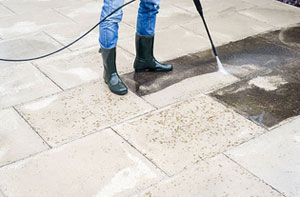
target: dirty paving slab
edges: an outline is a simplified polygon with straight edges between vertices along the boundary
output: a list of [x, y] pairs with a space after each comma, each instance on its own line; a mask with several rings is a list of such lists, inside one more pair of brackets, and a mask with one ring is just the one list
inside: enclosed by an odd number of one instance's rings
[[194, 166], [182, 172], [167, 180], [165, 180], [155, 185], [144, 191], [135, 197], [180, 197], [188, 195], [190, 197], [195, 197], [204, 196], [208, 197], [219, 196], [239, 196], [248, 197], [252, 196], [277, 197], [282, 197], [282, 195], [259, 179], [251, 174], [223, 155], [221, 154], [215, 157], [207, 159], [198, 163]]
[[0, 167], [16, 161], [30, 156], [48, 149], [49, 148], [46, 144], [25, 121], [13, 108], [8, 108], [10, 109], [2, 110], [0, 112]]
[[259, 137], [240, 146], [226, 152], [229, 157], [254, 174], [281, 192], [286, 196], [292, 197], [296, 197], [300, 196], [300, 159], [299, 155], [300, 147], [300, 116], [298, 118]]
[[274, 69], [272, 71], [268, 70], [252, 78], [243, 80], [215, 92], [211, 94], [213, 96], [221, 101], [234, 108], [240, 113], [259, 124], [261, 124], [269, 128], [278, 124], [287, 119], [300, 115], [300, 110], [299, 106], [300, 98], [300, 81], [291, 76], [278, 70]]
[[105, 130], [63, 146], [51, 150], [22, 161], [0, 169], [0, 188], [6, 196], [22, 197], [27, 196], [40, 196], [47, 197], [62, 196], [71, 197], [94, 196], [118, 196], [123, 197], [139, 191], [148, 187], [152, 184], [158, 182], [166, 176], [150, 162], [141, 155], [121, 138], [110, 129]]
[[101, 82], [94, 82], [65, 91], [61, 93], [34, 101], [23, 105], [17, 106], [17, 109], [24, 117], [35, 129], [44, 140], [52, 146], [58, 146], [81, 137], [101, 130], [112, 125], [146, 113], [154, 109], [153, 107], [134, 94], [130, 92], [125, 96], [121, 97], [111, 93], [106, 84], [101, 79]]
[[195, 98], [187, 100], [181, 103], [173, 105], [126, 122], [112, 127], [131, 144], [143, 153], [147, 157], [170, 175], [174, 175], [181, 171], [186, 167], [207, 157], [211, 157], [230, 148], [238, 145], [252, 138], [265, 132], [265, 130], [248, 120], [205, 95], [202, 95]]

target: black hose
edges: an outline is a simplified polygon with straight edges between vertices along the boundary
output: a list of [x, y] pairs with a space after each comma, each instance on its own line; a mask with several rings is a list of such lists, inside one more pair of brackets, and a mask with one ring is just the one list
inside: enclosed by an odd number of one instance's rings
[[99, 24], [106, 20], [109, 17], [124, 7], [132, 3], [137, 0], [132, 0], [128, 2], [119, 7], [113, 11], [101, 20], [94, 26], [89, 30], [81, 36], [72, 42], [65, 46], [57, 50], [52, 52], [38, 57], [23, 59], [8, 59], [0, 58], [0, 61], [15, 62], [23, 62], [36, 60], [44, 58], [55, 54], [69, 47], [77, 42], [83, 38], [97, 27], [99, 26]]

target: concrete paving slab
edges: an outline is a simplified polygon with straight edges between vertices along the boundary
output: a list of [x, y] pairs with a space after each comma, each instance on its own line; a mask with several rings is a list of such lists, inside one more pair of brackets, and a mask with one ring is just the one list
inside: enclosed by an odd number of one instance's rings
[[167, 197], [179, 197], [188, 195], [190, 197], [194, 197], [205, 196], [209, 197], [216, 196], [242, 196], [246, 197], [255, 196], [262, 196], [267, 197], [282, 196], [282, 195], [268, 186], [258, 179], [224, 156], [218, 155], [216, 157], [199, 162], [196, 166], [185, 171], [148, 189], [141, 194], [136, 195], [142, 197], [159, 197], [163, 196]]
[[[10, 108], [5, 110], [0, 111], [0, 123], [1, 121], [0, 128], [1, 132], [0, 133], [0, 166], [2, 166], [10, 163], [27, 157], [42, 151], [47, 150], [48, 146], [44, 142], [17, 113], [16, 111]], [[1, 190], [0, 193], [1, 195]]]
[[208, 64], [201, 59], [195, 56], [191, 55], [186, 55], [167, 62], [173, 65], [173, 70], [170, 72], [153, 72], [137, 73], [133, 72], [122, 75], [124, 81], [132, 91], [136, 93], [140, 96], [142, 96], [157, 92], [161, 90], [188, 78], [193, 77], [204, 74], [214, 72], [218, 69], [214, 65]]
[[8, 107], [33, 100], [43, 96], [50, 95], [61, 90], [47, 78], [37, 69], [33, 65], [29, 64], [20, 64], [17, 65], [0, 68], [0, 109]]
[[5, 197], [3, 193], [0, 191], [0, 197]]
[[[249, 17], [234, 12], [229, 14], [221, 14], [216, 17], [207, 19], [207, 23], [212, 34], [213, 39], [217, 45], [220, 44], [228, 43], [232, 41], [236, 41], [260, 33], [273, 29], [274, 27], [261, 22]], [[207, 33], [205, 30], [202, 20], [200, 18], [188, 24], [185, 24], [182, 26], [191, 31], [204, 37], [207, 37]]]
[[229, 85], [239, 80], [239, 79], [231, 75], [225, 75], [220, 72], [212, 72], [214, 73], [205, 74], [189, 78], [186, 79], [180, 82], [170, 86], [160, 91], [144, 96], [143, 97], [146, 101], [159, 108], [177, 102], [193, 97], [197, 95], [213, 91], [225, 86]]
[[[49, 77], [53, 80], [61, 87], [64, 89], [68, 89], [97, 79], [103, 80], [103, 64], [101, 54], [98, 53], [98, 47], [90, 49], [84, 51], [82, 50], [56, 58], [54, 58], [37, 62], [37, 66]], [[117, 50], [117, 65], [118, 73], [121, 74], [133, 71], [133, 64], [134, 56], [123, 50], [119, 48]]]
[[183, 170], [184, 168], [205, 158], [214, 156], [232, 147], [247, 141], [255, 136], [264, 132], [262, 128], [257, 126], [209, 97], [203, 95], [166, 108], [146, 115], [113, 127], [116, 131], [153, 162], [170, 175], [176, 174]]
[[283, 28], [283, 29], [271, 32], [270, 33], [261, 35], [262, 38], [272, 43], [287, 47], [293, 49], [291, 50], [299, 51], [300, 53], [300, 24], [297, 24], [297, 25], [286, 28]]
[[60, 8], [56, 8], [55, 10], [56, 10], [62, 15], [67, 17], [80, 24], [84, 24], [92, 27], [93, 26], [97, 23], [99, 22], [100, 18], [101, 8], [103, 4], [103, 2], [94, 1], [90, 1], [88, 2], [87, 2], [71, 4], [68, 6]]
[[260, 6], [240, 11], [238, 12], [247, 16], [274, 26], [277, 27], [285, 27], [291, 25], [293, 25], [300, 22], [300, 12], [299, 8], [275, 1], [274, 2], [274, 3], [262, 5]]
[[92, 133], [142, 114], [150, 111], [154, 108], [148, 104], [131, 92], [127, 95], [122, 97], [112, 94], [105, 83], [101, 81], [102, 82], [96, 82], [72, 89], [68, 91], [32, 102], [18, 107], [17, 108], [26, 119], [47, 142], [52, 146], [57, 146], [68, 142], [75, 139]]
[[241, 0], [250, 4], [252, 4], [258, 6], [266, 5], [267, 4], [272, 4], [276, 2], [273, 0]]
[[228, 156], [275, 188], [281, 192], [286, 196], [295, 197], [300, 195], [300, 159], [299, 155], [300, 143], [300, 132], [299, 128], [300, 124], [300, 118], [263, 135], [256, 139], [231, 150], [226, 153]]
[[14, 15], [15, 14], [4, 6], [0, 4], [0, 17], [5, 17]]
[[53, 150], [49, 151], [13, 165], [0, 169], [0, 187], [7, 196], [34, 196], [52, 197], [55, 196], [78, 197], [87, 196], [127, 196], [132, 193], [147, 187], [163, 178], [163, 175], [147, 160], [118, 136], [110, 130], [105, 131], [89, 136], [85, 138]]
[[[191, 53], [209, 48], [209, 42], [207, 39], [193, 33], [182, 28], [178, 26], [175, 26], [163, 31], [158, 31], [155, 35], [154, 53], [156, 57], [159, 61], [164, 61], [179, 57]], [[126, 50], [135, 53], [135, 41], [134, 37], [129, 39], [125, 39], [119, 41], [118, 45]]]
[[[21, 14], [8, 17], [0, 18], [0, 35], [3, 39], [7, 39], [22, 36], [26, 34], [33, 33], [43, 30], [43, 28], [62, 24], [63, 25], [74, 23], [74, 22], [62, 16], [56, 12], [52, 10], [44, 10], [46, 11], [35, 13], [36, 14], [29, 13]], [[46, 16], [52, 16], [50, 17], [44, 17]]]
[[62, 1], [58, 0], [48, 0], [44, 1], [28, 0], [2, 0], [1, 3], [3, 4], [13, 11], [18, 14], [31, 13], [41, 13], [45, 11], [45, 10], [49, 10], [52, 8], [54, 8], [66, 6], [72, 4], [74, 4], [78, 1], [70, 0], [66, 0]]
[[300, 97], [300, 81], [278, 70], [271, 71], [266, 71], [261, 73], [255, 77], [251, 77], [248, 79], [241, 81], [215, 92], [212, 95], [220, 100], [233, 107], [242, 114], [243, 114], [248, 118], [267, 127], [272, 127], [287, 119], [300, 115], [299, 103]]
[[[0, 46], [0, 50], [1, 58], [12, 59], [19, 59], [36, 57], [47, 53], [52, 52], [63, 46], [57, 42], [50, 37], [43, 33], [36, 33], [14, 39], [6, 40], [0, 42], [1, 48]], [[8, 67], [13, 66], [20, 63], [12, 62], [0, 62], [0, 68]], [[59, 55], [63, 54], [68, 52], [69, 51], [65, 50], [59, 53]]]

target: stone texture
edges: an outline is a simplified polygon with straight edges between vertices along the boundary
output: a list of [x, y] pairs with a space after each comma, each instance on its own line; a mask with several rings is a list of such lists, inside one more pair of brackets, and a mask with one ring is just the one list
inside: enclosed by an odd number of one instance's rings
[[207, 96], [200, 96], [149, 114], [144, 116], [113, 127], [116, 131], [144, 154], [151, 160], [170, 175], [175, 174], [181, 171], [187, 166], [204, 158], [213, 156], [228, 149], [252, 138], [255, 136], [264, 132], [264, 130], [213, 100]]
[[217, 196], [255, 196], [268, 197], [283, 196], [252, 175], [224, 156], [220, 155], [213, 158], [199, 162], [196, 166], [185, 171], [148, 189], [141, 194], [136, 195], [142, 197], [157, 197], [166, 196], [179, 197], [188, 195], [190, 197], [195, 197], [204, 196], [208, 197]]
[[1, 68], [0, 69], [0, 109], [26, 102], [33, 100], [37, 98], [55, 93], [61, 90], [40, 72], [40, 71], [30, 64], [20, 64], [18, 65], [13, 65]]
[[[36, 34], [26, 35], [18, 38], [7, 40], [1, 41], [0, 44], [1, 45], [0, 50], [1, 58], [12, 59], [20, 59], [36, 57], [56, 50], [61, 47], [63, 46], [45, 34], [43, 33], [34, 33]], [[3, 67], [10, 67], [20, 63], [12, 62], [0, 62], [0, 68]], [[67, 50], [60, 52], [59, 56], [60, 55], [66, 53], [68, 53], [68, 50]]]
[[[35, 14], [29, 13], [24, 13], [24, 14], [9, 16], [11, 17], [0, 18], [0, 37], [6, 39], [10, 38], [23, 36], [25, 34], [34, 33], [42, 30], [47, 27], [58, 25], [66, 25], [74, 22], [64, 17], [52, 10], [46, 10], [42, 12], [36, 12]], [[46, 16], [52, 16], [50, 17], [44, 17]]]
[[42, 151], [47, 149], [48, 147], [43, 141], [17, 113], [12, 109], [8, 109], [0, 111], [0, 143], [0, 166], [2, 166], [21, 159]]
[[[247, 37], [253, 35], [264, 32], [270, 30], [274, 27], [261, 22], [249, 17], [242, 15], [238, 13], [232, 13], [228, 14], [221, 14], [214, 18], [208, 18], [206, 21], [213, 39], [216, 44], [229, 43], [227, 42], [239, 40]], [[189, 30], [204, 37], [208, 37], [204, 27], [202, 20], [200, 18], [197, 20], [193, 20], [193, 22], [183, 26]]]
[[112, 94], [104, 82], [94, 82], [90, 84], [72, 89], [63, 93], [44, 98], [18, 107], [19, 110], [40, 135], [52, 146], [56, 146], [86, 135], [95, 132], [112, 125], [123, 121], [144, 113], [148, 112], [153, 109], [149, 104], [145, 103], [142, 99], [130, 92], [128, 95], [122, 97]]
[[296, 7], [287, 5], [287, 4], [282, 3], [275, 1], [274, 2], [274, 3], [267, 4], [257, 7], [240, 11], [238, 12], [240, 13], [253, 18], [259, 21], [261, 21], [273, 26], [278, 27], [285, 27], [289, 25], [293, 25], [300, 22], [300, 10]]
[[155, 93], [150, 94], [143, 97], [145, 100], [159, 108], [177, 102], [193, 97], [202, 93], [210, 92], [238, 81], [238, 79], [231, 75], [225, 75], [220, 72], [215, 72], [213, 73], [205, 74], [190, 78], [188, 78], [180, 82], [170, 86], [162, 90]]
[[8, 196], [34, 196], [52, 197], [57, 196], [75, 197], [90, 196], [127, 196], [129, 194], [145, 188], [151, 184], [160, 180], [163, 176], [152, 164], [140, 155], [118, 136], [110, 130], [105, 130], [101, 132], [53, 150], [49, 151], [13, 165], [0, 169], [0, 187], [4, 194]]
[[[98, 47], [86, 50], [83, 50], [55, 58], [40, 61], [36, 63], [39, 68], [48, 76], [52, 79], [61, 87], [65, 89], [71, 88], [97, 79], [103, 80], [103, 63], [102, 59], [101, 54], [98, 53], [99, 48]], [[133, 62], [134, 56], [131, 54], [119, 48], [117, 50], [117, 68], [119, 75], [133, 70]]]
[[[175, 26], [176, 27], [171, 27], [163, 31], [158, 31], [155, 35], [154, 53], [156, 57], [159, 61], [163, 61], [168, 60], [201, 50], [209, 48], [209, 42], [207, 39], [193, 33], [185, 30], [181, 27]], [[119, 46], [133, 53], [135, 52], [135, 41], [134, 38], [119, 40]]]
[[286, 196], [295, 197], [300, 195], [300, 159], [299, 155], [300, 147], [300, 120], [299, 118], [270, 132], [265, 134], [254, 140], [244, 144], [225, 153], [231, 158], [275, 188], [282, 192]]

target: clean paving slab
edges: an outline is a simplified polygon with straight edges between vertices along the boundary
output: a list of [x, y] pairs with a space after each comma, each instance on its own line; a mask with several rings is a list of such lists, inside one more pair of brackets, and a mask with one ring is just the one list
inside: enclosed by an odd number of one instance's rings
[[300, 159], [299, 155], [300, 149], [300, 118], [295, 120], [263, 135], [257, 138], [231, 150], [225, 153], [232, 159], [275, 188], [287, 196], [292, 197], [300, 196]]
[[[24, 14], [9, 16], [11, 17], [0, 18], [0, 37], [7, 39], [22, 36], [26, 34], [38, 32], [43, 30], [44, 28], [52, 26], [61, 25], [65, 25], [69, 24], [74, 23], [72, 20], [68, 19], [67, 18], [52, 10], [46, 10], [42, 12], [38, 12], [34, 14], [30, 13], [24, 13]], [[46, 16], [52, 16], [50, 17], [44, 17]]]
[[[68, 89], [97, 79], [103, 80], [103, 63], [102, 58], [100, 53], [98, 53], [99, 48], [95, 47], [84, 50], [77, 51], [70, 54], [63, 55], [58, 58], [46, 59], [35, 63], [43, 72], [60, 86], [64, 89]], [[120, 48], [117, 48], [117, 57], [116, 61], [118, 73], [121, 74], [128, 72], [133, 71], [133, 64], [134, 56], [131, 54]]]
[[173, 175], [181, 171], [190, 164], [195, 163], [206, 157], [211, 157], [230, 148], [238, 145], [260, 134], [266, 132], [261, 128], [209, 97], [204, 95], [199, 96], [154, 112], [150, 113], [146, 115], [113, 127], [119, 134], [167, 173]]
[[[274, 28], [274, 27], [241, 14], [235, 12], [228, 14], [221, 14], [214, 18], [208, 18], [207, 23], [212, 34], [213, 40], [218, 44], [227, 43], [231, 41], [234, 41], [242, 39], [252, 35], [254, 35], [265, 32]], [[183, 27], [195, 33], [204, 36], [202, 37], [207, 37], [207, 33], [205, 30], [203, 23], [199, 17], [199, 20], [194, 20], [188, 24], [184, 24]]]
[[2, 166], [13, 162], [30, 156], [37, 153], [48, 149], [48, 146], [44, 142], [19, 115], [14, 109], [10, 108], [5, 110], [0, 111], [0, 123], [1, 121], [0, 128], [0, 166]]
[[179, 197], [183, 196], [196, 197], [203, 196], [207, 197], [220, 196], [239, 196], [248, 197], [252, 196], [271, 197], [277, 197], [284, 196], [279, 193], [230, 160], [221, 154], [215, 157], [198, 163], [198, 164], [169, 179], [149, 188], [137, 196], [142, 197]]
[[299, 8], [275, 1], [273, 2], [275, 3], [266, 4], [261, 6], [239, 11], [239, 13], [263, 22], [276, 27], [287, 27], [285, 26], [293, 25], [300, 22], [300, 12]]
[[177, 102], [193, 97], [197, 95], [210, 92], [231, 84], [239, 80], [239, 79], [229, 74], [224, 74], [220, 72], [212, 72], [214, 73], [209, 73], [186, 79], [182, 81], [157, 92], [147, 95], [143, 97], [146, 101], [159, 108]]
[[50, 80], [46, 77], [35, 67], [31, 64], [27, 63], [28, 64], [21, 64], [8, 66], [4, 67], [0, 67], [0, 109], [27, 102], [38, 98], [56, 93], [61, 90]]
[[[160, 61], [164, 61], [168, 60], [201, 50], [208, 49], [210, 45], [209, 41], [205, 38], [199, 35], [197, 35], [178, 26], [174, 26], [164, 30], [156, 32], [154, 42], [154, 54], [156, 58]], [[121, 47], [132, 53], [136, 52], [135, 51], [135, 40], [136, 39], [132, 38], [121, 40], [117, 43]]]
[[130, 92], [125, 96], [119, 96], [111, 93], [106, 84], [101, 79], [101, 82], [94, 82], [45, 98], [17, 107], [20, 112], [25, 118], [48, 143], [52, 146], [56, 146], [73, 140], [92, 133], [142, 114], [153, 110], [153, 107], [134, 94]]
[[0, 189], [0, 197], [5, 197], [1, 191]]
[[57, 196], [74, 197], [111, 196], [118, 196], [123, 197], [147, 187], [161, 180], [165, 176], [158, 169], [117, 135], [112, 130], [108, 129], [64, 146], [57, 148], [51, 150], [25, 160], [9, 166], [0, 169], [0, 188], [6, 196], [22, 197], [27, 196], [37, 196], [50, 197]]
[[[16, 38], [12, 39], [5, 40], [0, 42], [0, 50], [1, 58], [10, 59], [24, 59], [31, 58], [43, 55], [54, 51], [63, 46], [57, 42], [47, 35], [42, 32], [38, 32], [38, 33], [31, 34]], [[3, 67], [12, 66], [21, 63], [15, 62], [0, 62], [0, 68]], [[67, 50], [60, 52], [59, 56], [60, 55], [66, 53], [68, 53], [68, 50]]]

